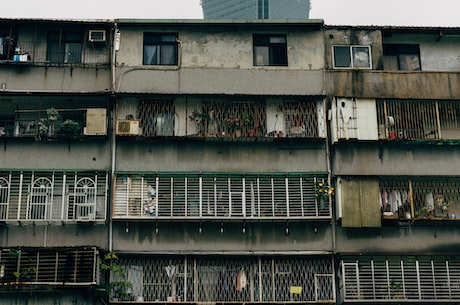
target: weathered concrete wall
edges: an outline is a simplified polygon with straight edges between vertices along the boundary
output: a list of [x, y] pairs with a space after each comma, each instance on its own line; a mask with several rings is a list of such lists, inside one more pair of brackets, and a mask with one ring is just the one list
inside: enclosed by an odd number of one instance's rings
[[3, 169], [79, 169], [98, 170], [111, 168], [111, 160], [110, 145], [108, 141], [99, 139], [92, 141], [80, 141], [76, 140], [64, 141], [35, 141], [32, 139], [3, 139], [0, 154]]
[[68, 224], [52, 223], [54, 224], [39, 223], [35, 224], [31, 222], [21, 224], [13, 222], [5, 226], [0, 226], [0, 242], [2, 248], [13, 247], [65, 247], [94, 246], [106, 249], [108, 248], [108, 228], [106, 224]]
[[460, 87], [456, 85], [460, 82], [460, 72], [447, 72], [395, 71], [347, 70], [326, 71], [327, 94], [331, 95], [349, 97], [382, 98], [419, 99], [460, 99]]
[[458, 168], [452, 164], [460, 164], [460, 147], [447, 145], [410, 145], [398, 143], [379, 146], [379, 143], [358, 143], [349, 143], [334, 147], [333, 170], [333, 175], [373, 175], [382, 176], [387, 175], [392, 176], [422, 175], [458, 176]]
[[[266, 29], [236, 28], [231, 27], [215, 29], [209, 28], [205, 30], [197, 28], [170, 28], [166, 30], [161, 28], [121, 28], [122, 34], [121, 48], [117, 55], [117, 68], [116, 87], [119, 92], [174, 93], [195, 93], [208, 94], [219, 93], [228, 94], [319, 95], [324, 93], [323, 83], [324, 47], [322, 32], [316, 31], [286, 30], [288, 45], [288, 67], [258, 67], [253, 65], [253, 33], [269, 32], [269, 25]], [[143, 50], [143, 31], [157, 31], [178, 32], [180, 41], [179, 52], [179, 63], [177, 67], [153, 66], [142, 66]], [[277, 28], [276, 33], [284, 31]]]
[[136, 142], [136, 146], [129, 141], [119, 141], [117, 145], [116, 170], [123, 171], [196, 171], [247, 172], [326, 172], [326, 157], [323, 144], [308, 145], [304, 144], [259, 143], [187, 141], [171, 142], [162, 141], [150, 142]]
[[396, 253], [413, 255], [431, 253], [457, 253], [460, 249], [460, 228], [456, 225], [428, 225], [414, 224], [406, 222], [398, 225], [385, 227], [377, 229], [346, 229], [339, 227], [337, 230], [337, 253]]
[[11, 65], [0, 67], [0, 85], [3, 85], [2, 92], [17, 92], [60, 93], [102, 93], [110, 90], [111, 86], [110, 69], [106, 68], [94, 69], [96, 68], [60, 67], [42, 67], [30, 65], [24, 66], [11, 64]]
[[[217, 253], [254, 252], [265, 252], [270, 253], [274, 252], [323, 251], [332, 251], [332, 232], [329, 222], [291, 222], [287, 224], [283, 222], [245, 222], [246, 232], [242, 233], [242, 222], [205, 222], [201, 224], [203, 232], [199, 233], [200, 222], [179, 223], [173, 222], [161, 222], [157, 223], [153, 222], [114, 222], [114, 250], [121, 252], [131, 252], [164, 253], [173, 252], [177, 254], [196, 253]], [[288, 226], [288, 234], [286, 234], [286, 226]], [[155, 231], [158, 226], [158, 233]], [[220, 231], [223, 226], [223, 232]]]
[[333, 69], [333, 45], [360, 45], [371, 46], [372, 69], [381, 69], [382, 64], [381, 61], [381, 56], [383, 55], [382, 38], [381, 32], [378, 30], [367, 30], [344, 28], [330, 28], [325, 30], [325, 35], [326, 39], [325, 44], [325, 55], [326, 69]]
[[420, 58], [422, 71], [460, 71], [460, 45], [457, 37], [455, 36], [451, 37], [447, 35], [440, 38], [439, 33], [433, 33], [429, 34], [393, 34], [390, 36], [383, 36], [383, 43], [402, 44], [418, 44], [420, 49]]

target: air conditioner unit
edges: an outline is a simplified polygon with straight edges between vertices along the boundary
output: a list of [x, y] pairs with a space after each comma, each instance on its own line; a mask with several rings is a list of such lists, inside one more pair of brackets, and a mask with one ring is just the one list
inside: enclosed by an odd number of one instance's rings
[[133, 136], [138, 135], [140, 134], [139, 121], [140, 120], [117, 120], [116, 125], [116, 134], [119, 135], [128, 135]]
[[105, 43], [106, 41], [106, 31], [104, 30], [89, 30], [88, 41], [94, 43]]

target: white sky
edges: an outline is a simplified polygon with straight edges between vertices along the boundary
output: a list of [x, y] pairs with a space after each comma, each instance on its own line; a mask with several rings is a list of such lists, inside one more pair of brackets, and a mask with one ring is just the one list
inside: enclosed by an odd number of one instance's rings
[[[460, 27], [460, 0], [311, 0], [311, 7], [310, 18], [324, 19], [325, 23], [331, 25], [397, 25], [420, 26], [445, 26]], [[200, 0], [126, 0], [122, 1], [106, 0], [85, 0], [62, 2], [56, 2], [56, 0], [31, 0], [11, 1], [3, 0], [2, 8], [0, 12], [0, 18], [53, 18], [98, 19], [121, 18], [174, 19], [202, 19]]]

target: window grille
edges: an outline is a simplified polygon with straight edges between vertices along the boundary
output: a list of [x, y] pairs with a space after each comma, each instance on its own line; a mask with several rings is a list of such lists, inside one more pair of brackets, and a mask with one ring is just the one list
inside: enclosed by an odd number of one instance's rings
[[[108, 191], [108, 178], [107, 173], [83, 172], [38, 172], [0, 172], [0, 179], [3, 183], [0, 187], [0, 200], [0, 212], [4, 215], [4, 220], [53, 221], [105, 221]], [[9, 185], [8, 189], [3, 187]]]
[[282, 105], [282, 109], [285, 119], [285, 125], [286, 137], [300, 137], [317, 138], [319, 137], [318, 130], [318, 117], [316, 101], [285, 101]]
[[452, 256], [361, 256], [359, 257], [344, 257], [341, 263], [341, 293], [345, 301], [353, 302], [360, 301], [376, 301], [387, 302], [391, 300], [398, 301], [424, 301], [428, 302], [439, 301], [450, 301], [460, 299], [460, 287], [458, 283], [460, 276], [460, 258]]
[[174, 136], [175, 111], [174, 104], [172, 100], [164, 100], [161, 99], [157, 100], [141, 100], [139, 105], [138, 112], [138, 116], [140, 119], [140, 123], [142, 130], [143, 136]]
[[[135, 270], [136, 276], [130, 277], [133, 288], [128, 296], [121, 297], [121, 300], [130, 301], [139, 296], [143, 297], [144, 301], [196, 302], [253, 302], [257, 303], [268, 302], [326, 302], [331, 303], [335, 301], [334, 273], [331, 257], [261, 257], [253, 256], [249, 257], [177, 256], [168, 257], [152, 256], [144, 256], [128, 257], [120, 257], [119, 265], [126, 270], [128, 277]], [[112, 281], [120, 280], [116, 275], [112, 275]]]
[[0, 176], [0, 220], [6, 220], [8, 215], [8, 210], [10, 199], [10, 187], [11, 175], [6, 175], [6, 177], [4, 177]]
[[331, 217], [331, 208], [329, 200], [321, 200], [317, 195], [315, 184], [318, 179], [325, 179], [322, 175], [297, 174], [281, 175], [250, 173], [244, 175], [204, 173], [200, 175], [192, 173], [179, 173], [172, 175], [164, 173], [157, 174], [118, 174], [116, 180], [114, 202], [114, 218], [145, 217], [171, 219], [169, 218], [245, 219], [327, 219]]
[[9, 248], [0, 250], [0, 257], [2, 272], [0, 279], [0, 284], [5, 285], [63, 285], [70, 286], [93, 285], [98, 283], [97, 260], [98, 254], [98, 250], [94, 248], [88, 248], [36, 249], [32, 248], [22, 249]]
[[460, 202], [458, 199], [460, 195], [460, 180], [457, 178], [436, 178], [425, 177], [425, 178], [395, 179], [382, 179], [379, 184], [380, 192], [380, 203], [385, 218], [406, 219], [457, 219], [460, 214]]
[[377, 107], [379, 130], [380, 134], [378, 138], [389, 139], [425, 140], [436, 139], [460, 139], [460, 127], [459, 123], [460, 113], [460, 103], [451, 101], [424, 101], [420, 100], [416, 101], [402, 100], [377, 100]]
[[[125, 98], [118, 103], [117, 116], [117, 135], [141, 135], [145, 137], [181, 136], [203, 137], [212, 140], [217, 138], [247, 141], [251, 138], [283, 137], [314, 138], [324, 137], [324, 128], [322, 120], [324, 116], [320, 101], [309, 99], [289, 99], [272, 108], [268, 108], [265, 101], [253, 99], [231, 101], [227, 99], [205, 99], [185, 105], [175, 100], [159, 98], [150, 98], [133, 99]], [[274, 123], [275, 130], [268, 131], [267, 126], [268, 118]], [[134, 131], [129, 131], [133, 124], [140, 124]], [[121, 125], [126, 125], [126, 130], [122, 130]]]

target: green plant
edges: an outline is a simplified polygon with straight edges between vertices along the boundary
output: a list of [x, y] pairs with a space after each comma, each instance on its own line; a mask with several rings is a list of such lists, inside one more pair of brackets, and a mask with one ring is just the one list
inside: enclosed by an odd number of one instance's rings
[[315, 185], [316, 194], [316, 198], [321, 201], [326, 201], [330, 199], [328, 198], [334, 194], [334, 187], [330, 186], [325, 179], [317, 179]]
[[81, 127], [79, 123], [73, 120], [67, 119], [61, 124], [61, 132], [66, 135], [73, 136], [79, 135], [81, 132]]
[[126, 269], [118, 265], [119, 258], [114, 251], [110, 251], [104, 255], [103, 259], [99, 260], [100, 267], [102, 271], [106, 272], [106, 278], [110, 278], [105, 285], [105, 290], [108, 295], [117, 298], [122, 298], [127, 296], [132, 288], [132, 284], [127, 280]]

